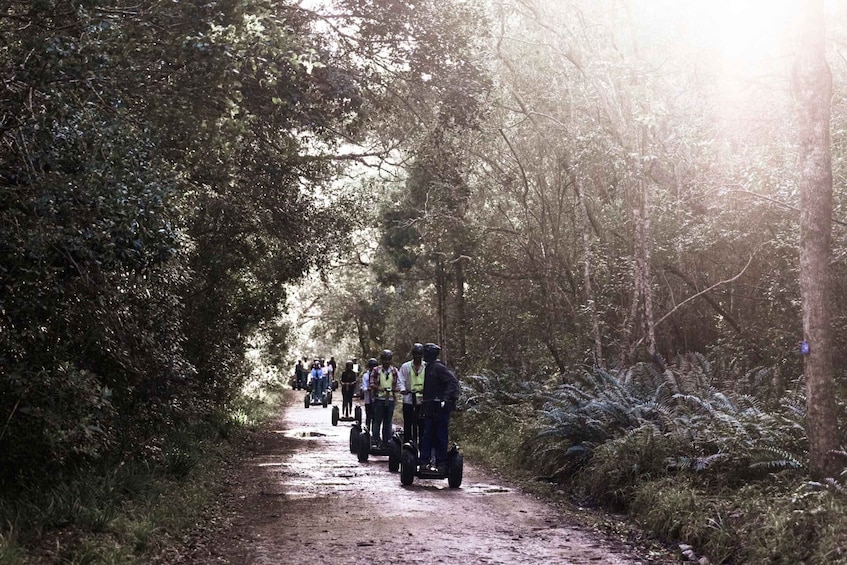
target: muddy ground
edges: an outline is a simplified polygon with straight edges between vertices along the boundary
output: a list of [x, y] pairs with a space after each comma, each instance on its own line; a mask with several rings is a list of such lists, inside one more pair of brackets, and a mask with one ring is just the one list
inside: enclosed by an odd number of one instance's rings
[[446, 480], [420, 480], [407, 487], [401, 486], [398, 473], [389, 472], [386, 457], [371, 457], [367, 463], [359, 463], [349, 448], [350, 423], [340, 422], [335, 428], [331, 423], [331, 408], [303, 408], [303, 392], [286, 391], [286, 406], [279, 418], [257, 436], [257, 441], [230, 471], [215, 509], [210, 510], [206, 523], [159, 556], [159, 563], [293, 564], [308, 563], [334, 565], [364, 563], [371, 565], [395, 563], [418, 564], [449, 563], [476, 564], [655, 564], [672, 562], [670, 556], [647, 555], [642, 550], [577, 524], [570, 516], [574, 511], [542, 501], [465, 460], [463, 482], [459, 489], [449, 489]]

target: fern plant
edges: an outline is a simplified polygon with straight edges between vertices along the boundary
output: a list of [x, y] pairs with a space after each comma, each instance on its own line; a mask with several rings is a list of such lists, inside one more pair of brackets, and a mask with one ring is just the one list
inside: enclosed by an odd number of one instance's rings
[[599, 368], [572, 375], [572, 383], [565, 384], [545, 395], [545, 402], [539, 412], [539, 425], [532, 456], [555, 479], [562, 480], [573, 474], [589, 461], [599, 447], [646, 425], [661, 433], [668, 428], [668, 418], [671, 414], [663, 404], [670, 398], [670, 388], [663, 372], [649, 364], [640, 364], [620, 374]]
[[[611, 450], [621, 449], [621, 459], [632, 458], [626, 440], [634, 431], [648, 429], [664, 437], [664, 445], [673, 446], [673, 451], [664, 451], [660, 464], [670, 471], [691, 471], [718, 475], [722, 479], [746, 480], [781, 470], [803, 471], [806, 465], [805, 404], [802, 395], [787, 396], [774, 409], [766, 409], [757, 397], [718, 390], [711, 386], [713, 379], [711, 366], [701, 354], [689, 354], [677, 358], [670, 367], [659, 356], [650, 363], [640, 363], [622, 371], [607, 371], [599, 368], [570, 375], [571, 382], [543, 395], [544, 401], [538, 415], [538, 429], [532, 451], [533, 458], [549, 474], [559, 480], [569, 477], [590, 461], [602, 445], [607, 458]], [[654, 462], [636, 464], [636, 468], [656, 470]]]
[[725, 478], [748, 479], [754, 476], [785, 469], [805, 470], [808, 457], [804, 424], [805, 411], [801, 396], [788, 397], [774, 410], [764, 410], [759, 399], [746, 395], [732, 395], [711, 389], [709, 396], [701, 396], [679, 394], [674, 397], [678, 401], [676, 425], [687, 430], [690, 438], [690, 452], [677, 458], [672, 462], [672, 466], [702, 472], [718, 472]]

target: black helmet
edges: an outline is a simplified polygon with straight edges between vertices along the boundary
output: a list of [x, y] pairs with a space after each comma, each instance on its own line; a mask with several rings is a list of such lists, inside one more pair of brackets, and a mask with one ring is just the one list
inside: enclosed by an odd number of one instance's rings
[[386, 349], [381, 352], [380, 357], [380, 361], [391, 361], [393, 354], [391, 350]]
[[424, 350], [424, 346], [420, 343], [414, 343], [411, 349], [411, 354], [414, 356], [419, 356], [423, 355]]
[[423, 357], [425, 362], [430, 363], [438, 359], [441, 350], [440, 346], [434, 343], [428, 343], [423, 346]]
[[378, 360], [375, 358], [370, 358], [367, 363], [367, 367], [372, 368], [378, 366], [379, 364]]

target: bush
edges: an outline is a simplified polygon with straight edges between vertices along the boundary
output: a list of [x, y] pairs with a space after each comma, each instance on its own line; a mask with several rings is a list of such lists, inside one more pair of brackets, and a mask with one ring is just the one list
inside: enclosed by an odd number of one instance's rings
[[660, 479], [668, 474], [667, 460], [679, 450], [679, 443], [673, 436], [663, 434], [650, 423], [646, 423], [597, 447], [587, 464], [574, 478], [572, 486], [575, 492], [587, 497], [605, 507], [620, 511], [627, 510], [634, 497], [634, 493], [642, 483]]
[[68, 364], [62, 364], [54, 372], [46, 370], [12, 374], [6, 379], [0, 379], [2, 413], [8, 415], [0, 436], [0, 466], [3, 470], [0, 480], [7, 482], [23, 476], [44, 473], [47, 477], [63, 466], [98, 457], [107, 451], [114, 442], [114, 411], [109, 390], [102, 385], [98, 376], [88, 371], [76, 369]]

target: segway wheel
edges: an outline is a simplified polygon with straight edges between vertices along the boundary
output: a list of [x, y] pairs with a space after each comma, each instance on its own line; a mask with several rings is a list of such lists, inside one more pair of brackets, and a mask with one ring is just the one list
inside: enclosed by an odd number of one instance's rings
[[413, 483], [416, 471], [417, 461], [417, 457], [411, 448], [405, 447], [402, 451], [400, 457], [400, 480], [402, 485], [407, 486]]
[[333, 394], [331, 390], [327, 392], [327, 402], [330, 403], [332, 402], [332, 398]]
[[332, 411], [331, 419], [332, 423], [333, 426], [337, 426], [339, 419], [339, 409], [337, 406], [333, 406]]
[[391, 450], [389, 454], [388, 463], [388, 468], [390, 472], [396, 472], [399, 470], [401, 461], [401, 444], [397, 442], [396, 438], [393, 438], [391, 444]]
[[359, 438], [361, 432], [358, 426], [355, 425], [351, 427], [349, 442], [350, 453], [357, 453], [358, 444]]
[[448, 469], [448, 486], [451, 488], [458, 488], [461, 486], [463, 475], [463, 457], [461, 453], [457, 453], [450, 463]]
[[305, 408], [309, 408], [311, 403], [310, 400], [310, 396], [308, 392], [305, 396], [305, 400], [304, 405], [305, 403]]
[[363, 431], [358, 437], [357, 454], [359, 462], [367, 462], [369, 457], [370, 447], [370, 435], [367, 431]]
[[326, 408], [328, 404], [328, 399], [326, 395], [324, 394], [321, 398], [321, 404], [323, 408]]
[[356, 421], [361, 422], [362, 422], [362, 407], [357, 405], [354, 410], [354, 417]]

